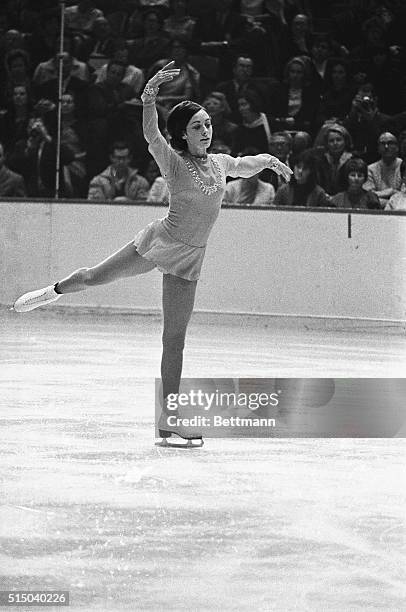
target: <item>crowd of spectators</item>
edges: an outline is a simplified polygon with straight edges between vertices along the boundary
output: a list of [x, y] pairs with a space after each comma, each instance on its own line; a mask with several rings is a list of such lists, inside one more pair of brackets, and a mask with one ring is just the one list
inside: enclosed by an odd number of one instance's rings
[[181, 100], [192, 99], [204, 105], [212, 119], [213, 133], [212, 151], [241, 155], [269, 152], [291, 166], [294, 174], [288, 186], [269, 170], [257, 177], [229, 182], [224, 199], [226, 203], [262, 206], [298, 206], [405, 210], [406, 108], [406, 3], [399, 0], [342, 0], [338, 2], [318, 0], [69, 0], [64, 5], [64, 33], [61, 50], [61, 4], [56, 0], [5, 0], [0, 8], [0, 196], [55, 197], [57, 149], [59, 162], [59, 197], [101, 199], [119, 202], [136, 200], [167, 201], [167, 187], [143, 140], [141, 92], [146, 81], [170, 59], [180, 70], [179, 78], [161, 87], [157, 101], [161, 128], [170, 109]]

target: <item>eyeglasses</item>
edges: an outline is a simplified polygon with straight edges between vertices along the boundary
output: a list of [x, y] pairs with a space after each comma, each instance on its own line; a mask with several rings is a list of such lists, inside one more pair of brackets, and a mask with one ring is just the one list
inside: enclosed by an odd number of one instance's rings
[[397, 146], [398, 143], [394, 141], [380, 141], [380, 143], [378, 144], [392, 146]]

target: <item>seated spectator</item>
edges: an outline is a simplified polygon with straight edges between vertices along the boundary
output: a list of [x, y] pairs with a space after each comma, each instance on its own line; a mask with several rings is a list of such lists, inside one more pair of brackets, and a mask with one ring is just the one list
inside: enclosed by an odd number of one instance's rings
[[131, 88], [122, 82], [126, 68], [124, 64], [115, 60], [111, 60], [108, 65], [105, 80], [91, 85], [88, 92], [88, 170], [91, 177], [105, 169], [109, 157], [108, 153], [110, 143], [117, 138], [124, 138], [128, 129], [126, 102], [134, 96]]
[[311, 148], [312, 144], [312, 139], [311, 135], [307, 132], [303, 131], [299, 131], [294, 134], [292, 142], [291, 153], [291, 158], [296, 159], [299, 154], [305, 150]]
[[20, 85], [26, 88], [26, 90], [30, 90], [31, 86], [30, 65], [30, 59], [28, 53], [22, 49], [13, 49], [7, 53], [5, 59], [6, 75], [6, 79], [3, 85], [3, 90], [1, 94], [3, 103], [7, 104], [10, 100], [15, 86]]
[[385, 207], [385, 211], [406, 211], [406, 164], [405, 160], [403, 160], [400, 167], [401, 178], [402, 180], [400, 190], [395, 192], [389, 199]]
[[397, 156], [399, 150], [397, 138], [391, 132], [383, 132], [378, 139], [378, 147], [380, 158], [377, 162], [373, 163], [368, 166], [368, 176], [363, 188], [369, 191], [373, 191], [378, 197], [382, 208], [384, 208], [390, 197], [400, 190], [402, 182], [400, 167], [403, 160]]
[[312, 38], [310, 58], [310, 84], [314, 87], [321, 93], [324, 91], [326, 86], [325, 79], [328, 60], [332, 55], [332, 46], [331, 37], [325, 33], [315, 33]]
[[230, 120], [237, 123], [240, 119], [237, 100], [243, 94], [249, 89], [251, 88], [254, 65], [252, 58], [248, 56], [243, 56], [241, 55], [236, 58], [232, 68], [233, 78], [229, 80], [221, 82], [217, 85], [216, 90], [224, 93], [231, 111]]
[[[43, 118], [33, 117], [30, 121], [26, 140], [18, 142], [9, 158], [9, 165], [24, 176], [28, 197], [45, 197], [50, 198], [55, 197], [56, 173], [56, 142], [45, 124]], [[60, 172], [59, 176], [60, 186], [60, 196], [64, 196], [64, 178], [63, 174], [64, 166], [71, 163], [75, 158], [74, 154], [66, 145], [61, 145], [60, 152]]]
[[54, 55], [60, 36], [60, 11], [59, 7], [55, 6], [46, 10], [42, 10], [39, 14], [39, 23], [27, 41], [27, 46], [31, 59], [32, 66], [35, 67], [40, 63], [48, 60]]
[[237, 99], [240, 118], [238, 126], [233, 136], [232, 154], [236, 155], [248, 146], [252, 146], [262, 152], [269, 152], [269, 148], [271, 137], [271, 132], [269, 122], [265, 113], [261, 112], [262, 102], [257, 94], [252, 91], [248, 91]]
[[[242, 178], [228, 182], [224, 196], [223, 202], [229, 204], [248, 206], [269, 206], [273, 204], [275, 193], [274, 187], [269, 183], [265, 182], [260, 179], [261, 172], [249, 178]], [[253, 147], [248, 147], [241, 152], [241, 156], [257, 155], [260, 151]]]
[[78, 4], [71, 6], [65, 7], [65, 22], [67, 29], [73, 33], [86, 34], [90, 34], [94, 23], [97, 19], [104, 16], [103, 12], [99, 9], [95, 7], [96, 2], [93, 0], [78, 0]]
[[231, 111], [225, 96], [222, 92], [212, 91], [207, 96], [203, 102], [204, 107], [210, 116], [213, 130], [213, 140], [221, 140], [228, 144], [230, 147], [232, 146], [233, 138], [237, 128], [237, 124], [229, 120], [229, 118]]
[[79, 198], [86, 197], [87, 190], [86, 169], [86, 131], [84, 122], [79, 119], [76, 114], [75, 100], [72, 94], [64, 93], [61, 99], [61, 143], [74, 154], [74, 159], [64, 167], [64, 197], [75, 198]]
[[370, 83], [366, 83], [360, 86], [352, 102], [351, 110], [343, 123], [351, 134], [353, 140], [354, 148], [362, 157], [368, 163], [375, 162], [378, 158], [376, 143], [380, 134], [385, 131], [389, 131], [397, 133], [406, 127], [406, 113], [400, 113], [392, 116], [382, 113], [378, 107], [376, 94], [373, 87]]
[[293, 177], [290, 182], [282, 185], [277, 191], [274, 202], [274, 206], [294, 206], [314, 208], [319, 207], [332, 207], [330, 199], [322, 187], [317, 184], [317, 177], [316, 162], [314, 152], [310, 150], [306, 150], [301, 153], [295, 161]]
[[403, 110], [405, 101], [402, 97], [402, 82], [404, 78], [404, 67], [397, 57], [393, 56], [388, 46], [377, 46], [369, 49], [369, 61], [367, 64], [367, 69], [368, 79], [373, 83], [378, 102], [377, 103], [382, 112], [391, 115], [401, 112]]
[[303, 130], [312, 133], [315, 123], [320, 102], [320, 97], [318, 91], [308, 85], [307, 69], [305, 61], [300, 57], [294, 57], [287, 63], [284, 73], [284, 80], [274, 98], [271, 110], [272, 124], [273, 129], [278, 130]]
[[5, 165], [4, 148], [2, 143], [0, 143], [0, 197], [25, 197], [26, 193], [24, 180], [22, 176], [12, 171]]
[[172, 38], [180, 36], [184, 37], [184, 39], [191, 40], [193, 35], [193, 32], [196, 21], [194, 18], [187, 14], [187, 0], [170, 0], [170, 7], [171, 13], [164, 21], [164, 31]]
[[[114, 52], [111, 59], [119, 62], [125, 65], [125, 72], [121, 82], [129, 86], [132, 90], [135, 97], [140, 96], [145, 82], [144, 72], [139, 68], [128, 63], [128, 48], [120, 46]], [[105, 63], [97, 72], [96, 83], [100, 83], [106, 80], [107, 69], [108, 63]]]
[[142, 26], [143, 28], [142, 35], [136, 38], [129, 46], [129, 62], [134, 65], [146, 70], [155, 62], [168, 55], [170, 46], [170, 38], [163, 30], [163, 19], [162, 15], [158, 9], [147, 9], [143, 15]]
[[111, 200], [120, 203], [141, 199], [146, 199], [149, 188], [148, 180], [138, 174], [138, 170], [130, 167], [131, 159], [130, 151], [128, 145], [124, 142], [116, 142], [112, 144], [110, 159], [111, 163], [101, 174], [94, 177], [90, 182], [88, 196], [88, 200]]
[[12, 149], [19, 140], [26, 138], [27, 129], [31, 114], [32, 108], [32, 102], [26, 85], [15, 85], [12, 90], [12, 94], [5, 111], [1, 116], [0, 131], [7, 153]]
[[[288, 131], [281, 131], [279, 132], [275, 132], [271, 135], [270, 142], [269, 152], [281, 161], [290, 167], [291, 167], [292, 138]], [[280, 176], [269, 170], [264, 170], [263, 175], [268, 182], [272, 183], [276, 191], [284, 182]]]
[[[88, 67], [85, 63], [78, 60], [71, 54], [72, 40], [70, 37], [64, 37], [63, 47], [64, 47], [62, 66], [62, 91], [72, 93], [78, 101], [81, 112], [84, 111], [87, 88], [90, 81], [90, 75]], [[45, 62], [41, 62], [35, 70], [32, 82], [33, 86], [33, 92], [36, 99], [45, 98], [57, 102], [59, 93], [59, 41], [57, 41], [57, 46], [54, 57]]]
[[350, 111], [354, 95], [354, 87], [350, 84], [348, 64], [345, 59], [338, 58], [332, 58], [327, 62], [324, 79], [325, 85], [325, 90], [322, 95], [320, 109], [318, 115], [320, 125], [329, 119], [342, 120], [347, 116]]
[[332, 197], [331, 202], [336, 208], [355, 209], [381, 209], [379, 198], [371, 191], [364, 190], [363, 186], [367, 178], [368, 170], [367, 165], [361, 158], [353, 158], [347, 161], [343, 169], [343, 181], [344, 191], [338, 193]]
[[349, 132], [341, 124], [329, 124], [324, 134], [324, 150], [320, 155], [317, 161], [317, 166], [318, 182], [329, 195], [334, 195], [342, 190], [343, 168], [344, 164], [352, 157], [352, 144]]
[[104, 17], [98, 17], [93, 23], [89, 35], [76, 52], [77, 57], [88, 64], [95, 72], [112, 56], [116, 46], [116, 40], [113, 36], [110, 22]]
[[197, 101], [200, 99], [200, 73], [188, 62], [189, 43], [181, 38], [172, 39], [168, 57], [163, 58], [153, 64], [147, 75], [147, 80], [170, 61], [174, 61], [173, 68], [180, 69], [179, 76], [171, 81], [165, 82], [160, 86], [157, 98], [157, 103], [161, 108], [167, 112], [177, 103], [187, 99]]
[[283, 52], [282, 59], [284, 65], [293, 57], [303, 55], [310, 56], [311, 50], [311, 23], [309, 17], [302, 13], [296, 14], [291, 22], [290, 29], [283, 43]]

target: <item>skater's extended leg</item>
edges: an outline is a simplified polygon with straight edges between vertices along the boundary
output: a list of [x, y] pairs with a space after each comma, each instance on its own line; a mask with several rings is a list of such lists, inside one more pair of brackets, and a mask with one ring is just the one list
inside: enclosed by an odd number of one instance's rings
[[162, 336], [163, 348], [161, 367], [161, 373], [163, 389], [163, 397], [166, 398], [171, 393], [178, 393], [182, 369], [183, 357], [183, 352], [187, 328], [193, 310], [197, 281], [189, 281], [166, 273], [163, 277], [163, 294], [162, 298], [164, 327]]
[[55, 301], [59, 298], [61, 294], [81, 291], [93, 286], [106, 284], [122, 278], [134, 276], [148, 272], [153, 269], [156, 265], [139, 255], [132, 241], [96, 266], [89, 268], [82, 268], [74, 272], [66, 278], [53, 285], [27, 293], [17, 299], [14, 305], [14, 309], [18, 312], [26, 312]]
[[57, 283], [57, 292], [62, 294], [82, 291], [91, 286], [107, 284], [119, 279], [134, 276], [148, 272], [156, 267], [156, 265], [140, 256], [136, 249], [133, 242], [131, 242], [95, 266], [90, 268], [82, 268], [74, 272], [69, 276]]

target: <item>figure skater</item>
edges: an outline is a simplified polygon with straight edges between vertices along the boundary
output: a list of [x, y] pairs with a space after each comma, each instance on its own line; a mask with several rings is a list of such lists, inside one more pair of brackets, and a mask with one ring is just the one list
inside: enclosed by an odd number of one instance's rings
[[185, 446], [194, 446], [190, 440], [198, 440], [202, 446], [201, 431], [193, 431], [189, 428], [168, 424], [167, 396], [179, 393], [186, 330], [193, 310], [197, 281], [199, 277], [209, 233], [218, 215], [226, 186], [226, 177], [249, 177], [268, 167], [289, 180], [292, 171], [269, 153], [235, 158], [225, 154], [207, 154], [213, 136], [210, 117], [204, 108], [195, 102], [183, 101], [172, 109], [167, 119], [167, 129], [170, 136], [170, 146], [159, 130], [155, 102], [160, 85], [177, 77], [180, 70], [173, 68], [173, 62], [169, 62], [149, 80], [142, 94], [143, 110], [143, 130], [150, 152], [158, 163], [161, 173], [167, 182], [170, 194], [169, 210], [166, 216], [149, 224], [122, 248], [94, 267], [78, 269], [69, 276], [48, 287], [27, 293], [15, 301], [14, 311], [26, 312], [58, 300], [63, 294], [81, 291], [93, 286], [109, 283], [119, 279], [146, 273], [156, 268], [163, 273], [163, 324], [161, 373], [163, 397], [163, 409], [158, 426], [163, 445], [176, 446], [166, 441], [173, 433], [188, 441]]

